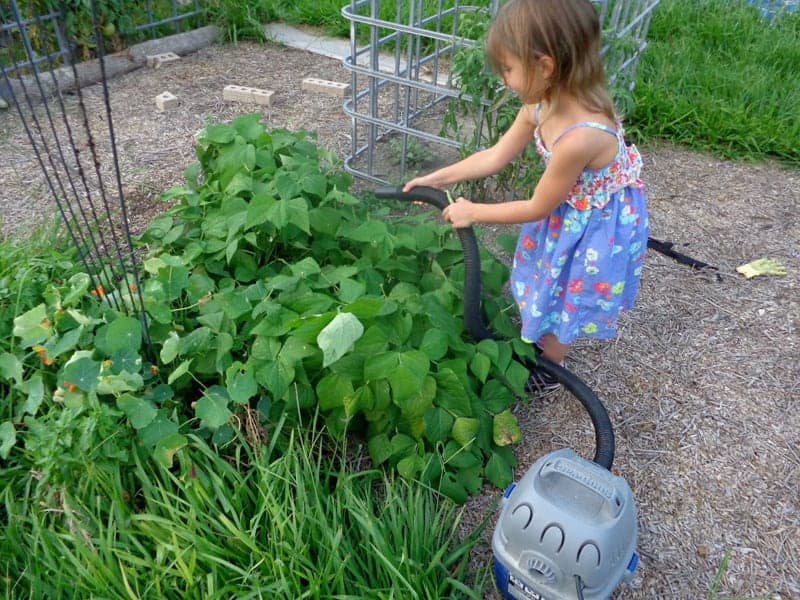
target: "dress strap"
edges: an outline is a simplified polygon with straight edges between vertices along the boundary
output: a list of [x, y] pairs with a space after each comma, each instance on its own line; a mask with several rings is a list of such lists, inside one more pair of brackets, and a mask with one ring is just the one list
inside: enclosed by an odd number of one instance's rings
[[563, 130], [550, 145], [551, 150], [564, 135], [575, 129], [583, 127], [589, 127], [601, 130], [618, 137], [618, 130], [602, 123], [589, 121], [582, 121], [584, 122], [579, 122], [572, 125]]

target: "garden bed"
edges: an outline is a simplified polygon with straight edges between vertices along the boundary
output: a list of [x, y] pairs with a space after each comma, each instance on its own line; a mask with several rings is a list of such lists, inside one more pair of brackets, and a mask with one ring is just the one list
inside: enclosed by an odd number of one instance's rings
[[[642, 564], [631, 587], [616, 594], [621, 598], [701, 598], [707, 595], [727, 551], [731, 559], [716, 591], [722, 596], [800, 598], [800, 536], [796, 535], [800, 511], [800, 418], [794, 406], [800, 387], [800, 301], [800, 224], [795, 216], [800, 173], [772, 164], [731, 163], [668, 145], [649, 144], [642, 148], [650, 199], [652, 236], [677, 243], [679, 250], [718, 267], [720, 278], [714, 273], [697, 273], [656, 253], [648, 253], [638, 305], [621, 322], [619, 336], [614, 342], [581, 341], [572, 351], [570, 367], [592, 387], [608, 407], [618, 437], [614, 471], [629, 481], [638, 505]], [[184, 168], [194, 160], [194, 134], [208, 121], [227, 121], [258, 107], [222, 101], [223, 86], [234, 83], [275, 90], [272, 107], [262, 111], [269, 125], [315, 130], [319, 144], [343, 157], [350, 152], [350, 124], [339, 99], [300, 91], [303, 77], [348, 81], [348, 72], [335, 60], [272, 45], [244, 43], [234, 46], [213, 45], [158, 69], [139, 69], [109, 82], [121, 173], [134, 229], [138, 231], [166, 206], [157, 200], [160, 193], [181, 180]], [[0, 177], [3, 232], [21, 231], [55, 210], [23, 131], [10, 110], [0, 113]], [[517, 412], [524, 438], [517, 448], [518, 478], [538, 457], [556, 447], [571, 446], [588, 456], [593, 437], [590, 423], [575, 400], [562, 396], [542, 403], [518, 405]], [[734, 267], [766, 255], [786, 265], [787, 276], [744, 280]], [[489, 487], [468, 502], [466, 524], [479, 523], [500, 492]], [[166, 90], [180, 98], [177, 109], [157, 112], [154, 97]], [[90, 86], [84, 90], [86, 102], [100, 110], [102, 99], [100, 86]], [[488, 239], [512, 228], [490, 227], [485, 230]], [[356, 182], [357, 192], [370, 186]]]

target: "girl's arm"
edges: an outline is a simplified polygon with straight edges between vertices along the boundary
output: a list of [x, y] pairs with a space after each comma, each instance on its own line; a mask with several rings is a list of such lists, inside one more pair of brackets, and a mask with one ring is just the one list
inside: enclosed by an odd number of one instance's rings
[[521, 153], [533, 138], [535, 123], [533, 119], [533, 107], [526, 105], [521, 108], [511, 126], [492, 147], [475, 153], [460, 161], [442, 168], [427, 175], [415, 178], [405, 184], [403, 191], [408, 191], [417, 186], [429, 186], [437, 188], [443, 188], [468, 179], [476, 179], [492, 175], [498, 172]]
[[491, 223], [516, 224], [540, 220], [547, 216], [567, 198], [581, 172], [598, 154], [600, 149], [605, 149], [605, 139], [597, 137], [595, 133], [606, 133], [588, 129], [583, 129], [572, 132], [560, 140], [553, 152], [550, 162], [538, 183], [530, 199], [491, 204], [474, 203], [459, 197], [457, 202], [446, 207], [443, 212], [443, 217], [457, 228], [467, 227], [476, 222]]

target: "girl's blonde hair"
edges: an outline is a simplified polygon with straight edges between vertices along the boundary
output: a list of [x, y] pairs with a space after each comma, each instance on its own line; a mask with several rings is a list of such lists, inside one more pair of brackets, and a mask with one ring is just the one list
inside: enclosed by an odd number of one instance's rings
[[[589, 110], [603, 113], [611, 120], [615, 119], [614, 105], [608, 92], [600, 50], [601, 42], [599, 16], [590, 0], [508, 0], [498, 12], [488, 32], [486, 42], [487, 59], [492, 68], [499, 73], [503, 57], [509, 54], [520, 60], [527, 73], [533, 73], [538, 59], [546, 55], [553, 59], [554, 69], [544, 98], [552, 105], [557, 104], [560, 92], [573, 94], [583, 106]], [[526, 87], [532, 88], [530, 77]]]

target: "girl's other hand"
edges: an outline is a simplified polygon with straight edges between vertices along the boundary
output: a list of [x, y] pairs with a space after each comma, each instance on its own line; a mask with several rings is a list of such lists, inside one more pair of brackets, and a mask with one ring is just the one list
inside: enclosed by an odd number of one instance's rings
[[470, 226], [474, 223], [473, 211], [474, 203], [460, 196], [454, 203], [449, 205], [441, 212], [444, 219], [452, 224], [454, 228], [465, 228]]

